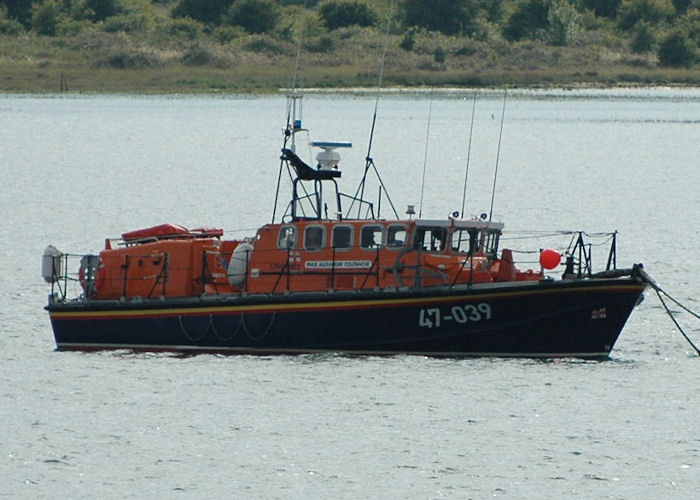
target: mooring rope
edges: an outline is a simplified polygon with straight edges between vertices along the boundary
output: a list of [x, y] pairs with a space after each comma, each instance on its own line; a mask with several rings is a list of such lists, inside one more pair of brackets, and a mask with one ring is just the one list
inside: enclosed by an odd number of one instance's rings
[[664, 290], [642, 269], [638, 268], [637, 270], [640, 276], [655, 290], [660, 301], [666, 312], [682, 335], [700, 357], [700, 350], [692, 341], [682, 328], [667, 305], [662, 296], [662, 294], [684, 310], [696, 318], [700, 319], [700, 315], [694, 312], [674, 298]]
[[[696, 352], [700, 357], [700, 350], [691, 340], [681, 327], [673, 315], [673, 314], [663, 299], [661, 293], [663, 292], [668, 297], [672, 300], [677, 303], [674, 299], [664, 292], [660, 288], [654, 287], [658, 297], [666, 311], [668, 315], [683, 336]], [[695, 317], [699, 316], [696, 314], [691, 312]], [[684, 306], [680, 306], [682, 307], [687, 310]]]
[[669, 299], [684, 310], [690, 314], [698, 319], [700, 319], [700, 315], [699, 314], [694, 312], [664, 291], [665, 290], [661, 290], [662, 293], [667, 296], [668, 300]]

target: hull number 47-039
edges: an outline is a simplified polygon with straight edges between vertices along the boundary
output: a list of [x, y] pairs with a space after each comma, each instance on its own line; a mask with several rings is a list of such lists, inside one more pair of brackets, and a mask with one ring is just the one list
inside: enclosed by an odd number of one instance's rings
[[419, 313], [418, 326], [428, 328], [439, 328], [443, 323], [454, 322], [461, 324], [490, 320], [492, 316], [491, 306], [487, 303], [476, 303], [478, 304], [456, 305], [448, 309], [438, 307], [421, 309]]

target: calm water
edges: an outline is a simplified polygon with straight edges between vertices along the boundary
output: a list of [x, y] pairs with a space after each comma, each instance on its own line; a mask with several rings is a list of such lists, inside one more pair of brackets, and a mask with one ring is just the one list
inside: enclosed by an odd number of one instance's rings
[[[3, 270], [0, 291], [0, 498], [225, 498], [488, 498], [694, 498], [700, 488], [700, 363], [650, 293], [628, 323], [610, 361], [440, 360], [419, 357], [349, 358], [335, 356], [261, 357], [174, 356], [124, 353], [56, 353], [44, 305], [48, 291], [40, 277], [40, 255], [49, 242], [66, 251], [99, 251], [105, 237], [168, 221], [190, 226], [220, 226], [242, 237], [270, 219], [285, 110], [283, 97], [224, 97], [0, 96], [0, 264]], [[494, 216], [512, 230], [620, 230], [620, 265], [640, 262], [674, 296], [697, 312], [700, 308], [700, 268], [695, 261], [700, 243], [700, 90], [656, 90], [513, 92], [507, 103]], [[400, 213], [409, 202], [419, 205], [423, 158], [428, 155], [423, 217], [443, 217], [461, 207], [471, 108], [471, 97], [449, 92], [433, 96], [427, 154], [428, 94], [382, 97], [372, 155]], [[343, 154], [343, 175], [354, 188], [364, 163], [374, 99], [368, 96], [306, 95], [303, 118], [313, 140], [348, 140], [356, 146]], [[477, 101], [466, 213], [489, 211], [502, 101], [498, 92], [482, 94]], [[700, 344], [700, 324], [686, 315], [678, 317], [688, 333]]]

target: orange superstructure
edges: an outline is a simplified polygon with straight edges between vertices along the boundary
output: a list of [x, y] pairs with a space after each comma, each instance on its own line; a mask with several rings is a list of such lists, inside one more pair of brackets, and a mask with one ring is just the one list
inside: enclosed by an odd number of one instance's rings
[[121, 246], [114, 248], [109, 240], [97, 258], [83, 258], [79, 275], [86, 294], [95, 299], [114, 299], [140, 297], [176, 297], [193, 296], [209, 293], [233, 292], [227, 278], [226, 271], [232, 253], [239, 242], [219, 240], [224, 231], [219, 229], [190, 231], [180, 226], [165, 224], [156, 227], [125, 233], [122, 237]]
[[541, 271], [520, 272], [513, 264], [511, 252], [505, 249], [498, 258], [497, 250], [502, 224], [476, 220], [319, 220], [315, 219], [263, 225], [254, 237], [243, 241], [221, 239], [224, 231], [215, 229], [189, 231], [181, 226], [166, 224], [123, 234], [120, 246], [114, 249], [110, 241], [95, 260], [84, 259], [80, 274], [85, 291], [94, 299], [114, 299], [140, 297], [180, 297], [237, 293], [267, 293], [414, 287], [507, 281], [538, 280], [544, 276]]

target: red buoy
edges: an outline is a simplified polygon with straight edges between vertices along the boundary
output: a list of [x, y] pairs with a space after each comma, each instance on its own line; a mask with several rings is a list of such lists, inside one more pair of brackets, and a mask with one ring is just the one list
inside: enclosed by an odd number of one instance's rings
[[561, 258], [560, 253], [555, 250], [551, 249], [546, 249], [540, 252], [539, 260], [542, 267], [549, 270], [556, 268], [560, 264]]

